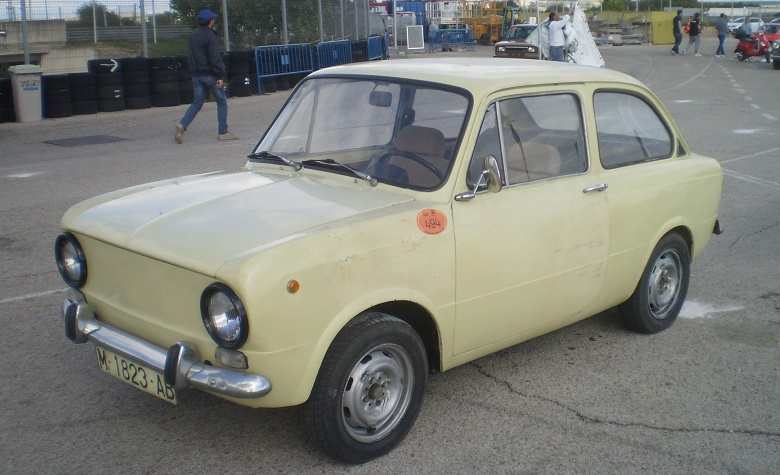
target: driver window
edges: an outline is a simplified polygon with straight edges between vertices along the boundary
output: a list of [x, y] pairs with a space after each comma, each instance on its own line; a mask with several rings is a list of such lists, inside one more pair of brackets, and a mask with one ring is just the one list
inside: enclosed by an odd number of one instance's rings
[[501, 164], [501, 148], [496, 117], [496, 104], [491, 104], [485, 115], [470, 163], [467, 175], [467, 184], [470, 190], [476, 185], [480, 178], [483, 168], [483, 160], [486, 155], [493, 155]]

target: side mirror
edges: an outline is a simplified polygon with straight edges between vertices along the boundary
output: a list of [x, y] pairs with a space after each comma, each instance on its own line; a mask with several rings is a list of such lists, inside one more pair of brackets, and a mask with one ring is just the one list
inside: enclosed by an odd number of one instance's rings
[[502, 185], [499, 166], [496, 157], [492, 155], [486, 155], [483, 159], [483, 170], [477, 182], [472, 190], [468, 192], [459, 194], [455, 196], [455, 201], [468, 201], [476, 197], [477, 192], [480, 186], [486, 183], [489, 191], [495, 193], [502, 189]]

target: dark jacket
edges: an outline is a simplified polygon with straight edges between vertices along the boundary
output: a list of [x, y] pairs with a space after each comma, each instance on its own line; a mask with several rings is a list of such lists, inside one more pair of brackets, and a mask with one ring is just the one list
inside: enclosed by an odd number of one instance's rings
[[220, 47], [218, 38], [215, 32], [211, 29], [205, 26], [200, 26], [191, 33], [189, 40], [189, 65], [192, 75], [197, 76], [212, 75], [219, 79], [224, 79], [226, 72], [225, 66], [220, 55]]

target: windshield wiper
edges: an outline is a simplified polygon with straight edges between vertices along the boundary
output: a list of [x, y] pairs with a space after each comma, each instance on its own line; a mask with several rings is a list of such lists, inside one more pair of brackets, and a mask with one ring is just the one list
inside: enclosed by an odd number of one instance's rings
[[268, 151], [263, 151], [259, 152], [251, 153], [247, 158], [254, 159], [269, 159], [267, 158], [277, 159], [281, 161], [285, 164], [291, 167], [296, 171], [302, 170], [303, 166], [301, 163], [294, 161], [286, 157], [281, 156]]
[[352, 167], [338, 162], [332, 159], [328, 158], [329, 159], [323, 159], [307, 160], [302, 163], [304, 164], [308, 164], [310, 163], [334, 166], [348, 170], [349, 172], [358, 177], [369, 182], [372, 187], [377, 185], [378, 182], [376, 178], [373, 177], [366, 173], [360, 171]]

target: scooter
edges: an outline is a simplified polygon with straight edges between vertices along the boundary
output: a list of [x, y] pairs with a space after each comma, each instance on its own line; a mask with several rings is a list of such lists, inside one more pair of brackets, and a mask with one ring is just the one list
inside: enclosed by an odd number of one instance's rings
[[735, 50], [738, 61], [744, 61], [750, 57], [763, 56], [767, 63], [771, 61], [771, 55], [772, 47], [770, 42], [766, 37], [762, 29], [751, 35], [741, 30], [737, 30], [733, 36], [740, 40]]

